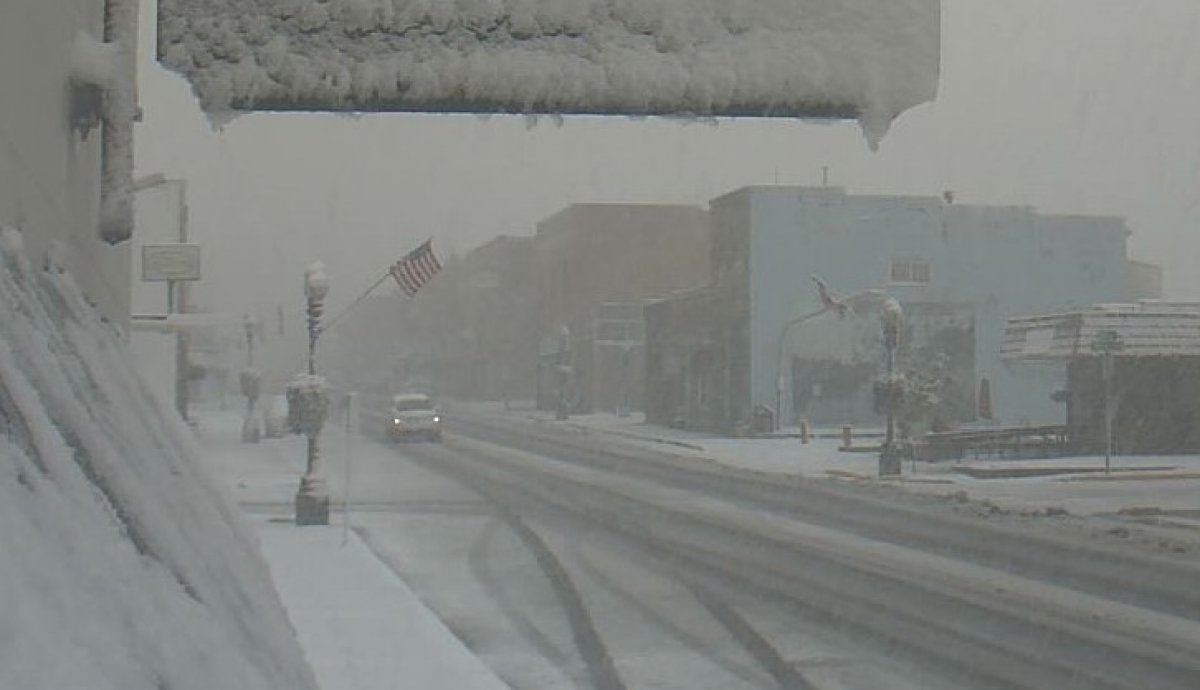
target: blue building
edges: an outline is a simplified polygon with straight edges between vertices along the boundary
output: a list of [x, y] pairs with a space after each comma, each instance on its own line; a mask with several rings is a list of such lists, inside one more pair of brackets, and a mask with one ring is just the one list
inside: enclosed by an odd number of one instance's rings
[[[871, 409], [871, 385], [884, 357], [877, 319], [825, 314], [784, 330], [785, 324], [822, 307], [811, 277], [818, 274], [839, 294], [878, 289], [898, 299], [909, 315], [901, 346], [905, 366], [923, 366], [942, 349], [958, 381], [962, 420], [975, 417], [980, 381], [988, 380], [990, 416], [997, 424], [1060, 423], [1065, 411], [1050, 396], [1066, 382], [1062, 366], [1012, 366], [1000, 354], [1007, 318], [1159, 296], [1162, 275], [1157, 268], [1127, 260], [1128, 229], [1121, 218], [1040, 214], [1028, 207], [996, 207], [953, 204], [952, 198], [848, 195], [838, 187], [745, 187], [710, 202], [712, 261], [708, 294], [687, 296], [687, 305], [666, 301], [647, 308], [648, 356], [647, 382], [648, 420], [728, 431], [759, 409], [779, 410], [784, 425], [802, 417], [818, 423], [868, 423], [879, 419]], [[693, 308], [698, 299], [706, 302], [704, 320], [679, 319], [671, 310]]]

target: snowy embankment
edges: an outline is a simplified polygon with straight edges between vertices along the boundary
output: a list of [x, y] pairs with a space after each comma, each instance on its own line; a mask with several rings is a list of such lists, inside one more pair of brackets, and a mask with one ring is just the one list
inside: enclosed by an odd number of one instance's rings
[[0, 688], [240, 689], [316, 688], [253, 539], [230, 501], [207, 475], [185, 427], [155, 400], [134, 373], [122, 342], [85, 302], [69, 276], [34, 269], [21, 255], [19, 233], [4, 229], [0, 267], [0, 570]]
[[857, 117], [873, 147], [899, 113], [935, 97], [940, 57], [940, 0], [484, 0], [480, 2], [359, 0], [161, 0], [158, 53], [163, 63], [189, 78], [205, 111], [219, 115], [231, 110], [277, 109], [366, 110], [712, 116]]

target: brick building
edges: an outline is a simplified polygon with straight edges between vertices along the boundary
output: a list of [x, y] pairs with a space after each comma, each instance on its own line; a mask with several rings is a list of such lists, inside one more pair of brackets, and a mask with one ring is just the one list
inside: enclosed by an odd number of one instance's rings
[[552, 406], [558, 384], [554, 367], [561, 362], [572, 368], [568, 388], [571, 408], [578, 410], [640, 408], [643, 352], [642, 305], [648, 300], [663, 297], [675, 291], [703, 286], [708, 276], [708, 214], [700, 207], [668, 205], [574, 204], [538, 223], [535, 243], [538, 309], [536, 321], [539, 339], [538, 402], [544, 409]]

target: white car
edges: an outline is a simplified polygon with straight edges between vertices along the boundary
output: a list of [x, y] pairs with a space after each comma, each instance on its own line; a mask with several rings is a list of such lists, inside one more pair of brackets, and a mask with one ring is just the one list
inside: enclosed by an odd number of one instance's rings
[[401, 394], [393, 397], [392, 405], [386, 420], [388, 438], [392, 440], [413, 439], [423, 439], [440, 442], [442, 440], [441, 415], [428, 395], [422, 394]]

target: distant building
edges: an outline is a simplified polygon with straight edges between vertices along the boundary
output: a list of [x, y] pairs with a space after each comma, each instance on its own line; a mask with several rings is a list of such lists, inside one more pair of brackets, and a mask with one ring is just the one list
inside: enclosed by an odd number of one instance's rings
[[577, 410], [641, 409], [644, 326], [641, 312], [644, 302], [681, 290], [702, 286], [708, 280], [708, 215], [702, 208], [690, 206], [619, 204], [574, 204], [538, 223], [535, 243], [538, 304], [537, 331], [539, 337], [538, 402], [543, 409], [553, 407], [559, 385], [555, 366], [570, 366], [569, 391], [570, 407]]
[[880, 418], [870, 408], [870, 389], [883, 357], [877, 319], [825, 314], [784, 331], [784, 324], [821, 307], [810, 277], [819, 275], [841, 294], [877, 288], [898, 299], [909, 313], [901, 346], [901, 371], [940, 366], [954, 382], [954, 396], [962, 398], [958, 417], [970, 419], [978, 409], [976, 398], [982, 380], [988, 380], [989, 410], [998, 424], [1061, 420], [1063, 409], [1050, 398], [1066, 377], [1061, 365], [1014, 367], [1000, 359], [1005, 322], [1010, 317], [1146, 296], [1162, 288], [1157, 267], [1131, 263], [1126, 256], [1127, 227], [1118, 217], [1042, 215], [1027, 207], [993, 207], [953, 204], [945, 198], [849, 195], [839, 188], [747, 187], [713, 200], [710, 211], [712, 256], [709, 292], [678, 297], [647, 309], [648, 351], [666, 359], [647, 363], [647, 398], [679, 409], [647, 409], [648, 420], [727, 431], [750, 419], [757, 407], [780, 412], [785, 425], [801, 418], [822, 422], [870, 423]]
[[451, 344], [449, 355], [457, 358], [457, 364], [453, 365], [449, 381], [460, 397], [485, 400], [531, 399], [534, 394], [537, 338], [535, 323], [537, 305], [534, 274], [534, 241], [532, 237], [500, 236], [466, 254], [456, 269], [458, 280], [466, 286], [460, 301], [461, 337]]
[[1005, 358], [1016, 363], [1053, 361], [1066, 364], [1067, 376], [1060, 398], [1065, 402], [1068, 439], [1081, 452], [1103, 452], [1106, 446], [1103, 352], [1111, 349], [1112, 363], [1110, 386], [1113, 403], [1113, 440], [1117, 453], [1200, 453], [1200, 302], [1169, 302], [1150, 300], [1132, 304], [1111, 304], [1067, 312], [1011, 319], [1008, 323], [1003, 350]]
[[389, 279], [386, 287], [347, 315], [336, 331], [335, 364], [358, 389], [372, 389], [380, 400], [398, 391], [411, 390], [465, 399], [486, 400], [528, 400], [533, 398], [537, 347], [533, 238], [501, 235], [463, 255], [444, 257], [444, 268], [413, 298], [404, 297]]
[[1164, 281], [1163, 269], [1159, 266], [1138, 261], [1130, 260], [1128, 264], [1128, 275], [1127, 298], [1131, 300], [1157, 299], [1162, 297]]

